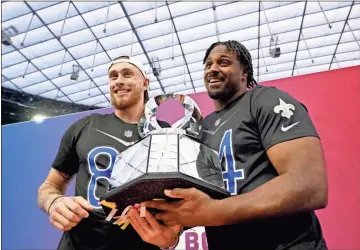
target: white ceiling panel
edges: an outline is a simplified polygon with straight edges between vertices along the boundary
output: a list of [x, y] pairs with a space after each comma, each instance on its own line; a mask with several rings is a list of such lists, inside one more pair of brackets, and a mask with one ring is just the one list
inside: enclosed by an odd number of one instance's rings
[[151, 97], [155, 97], [155, 96], [163, 94], [163, 91], [160, 89], [157, 89], [149, 91], [149, 95], [150, 99]]
[[92, 80], [86, 80], [84, 81], [69, 85], [66, 86], [61, 88], [62, 92], [68, 95], [82, 91], [91, 89], [91, 88], [95, 86], [91, 81]]
[[110, 4], [114, 4], [116, 3], [106, 2], [107, 1], [99, 2], [82, 2], [78, 1], [80, 2], [74, 2], [75, 5], [77, 9], [78, 9], [80, 13], [84, 13], [93, 11], [103, 7], [107, 7]]
[[79, 101], [77, 101], [78, 104], [87, 105], [91, 106], [91, 105], [105, 102], [107, 100], [105, 96], [103, 95], [99, 95], [95, 97], [94, 97]]
[[193, 82], [195, 87], [203, 87], [204, 85], [204, 80], [202, 79], [198, 80], [196, 80]]
[[15, 51], [10, 53], [9, 53], [2, 56], [2, 67], [4, 68], [17, 64], [26, 60], [19, 52]]
[[90, 27], [93, 26], [98, 25], [105, 22], [106, 20], [109, 21], [116, 20], [121, 18], [125, 16], [121, 8], [120, 4], [113, 4], [108, 7], [103, 7], [86, 13], [82, 15], [85, 21]]
[[100, 90], [104, 93], [109, 93], [110, 91], [109, 84], [106, 84], [102, 86], [99, 86]]
[[[105, 102], [94, 105], [101, 108], [105, 108], [110, 107], [110, 105], [108, 101], [105, 101]], [[91, 104], [93, 104], [92, 102]]]
[[[33, 13], [29, 13], [29, 14], [19, 16], [19, 17], [6, 21], [2, 23], [2, 27], [5, 28], [10, 27], [10, 25], [11, 25], [15, 26], [19, 33], [20, 34], [29, 30], [32, 30], [40, 27], [43, 26], [43, 25], [37, 16], [33, 16]], [[4, 9], [3, 12], [1, 13], [4, 13]], [[31, 21], [31, 25], [30, 23]], [[30, 28], [29, 26], [30, 24]]]
[[101, 94], [100, 90], [96, 87], [86, 90], [72, 94], [68, 95], [69, 98], [74, 102], [76, 102], [85, 99], [100, 95]]
[[151, 24], [151, 29], [149, 26], [145, 26], [137, 29], [137, 32], [141, 40], [151, 39], [152, 38], [168, 34], [173, 33], [175, 32], [173, 28], [172, 22], [169, 20], [165, 20], [167, 21], [158, 22], [152, 25]]
[[109, 79], [107, 75], [101, 75], [103, 76], [93, 78], [93, 80], [95, 83], [96, 84], [99, 86], [101, 86], [106, 85], [108, 89], [109, 81]]
[[156, 7], [158, 8], [167, 4], [164, 2], [156, 2], [146, 1], [144, 2], [125, 2], [123, 3], [128, 13], [128, 15], [132, 15], [138, 13], [145, 12], [149, 10], [153, 10], [155, 13]]
[[23, 91], [30, 94], [35, 95], [37, 95], [41, 93], [46, 92], [55, 88], [54, 84], [53, 84], [49, 81], [45, 81], [40, 83], [39, 83], [23, 88]]
[[135, 28], [141, 27], [144, 26], [165, 20], [169, 19], [170, 17], [168, 10], [166, 6], [161, 6], [163, 7], [154, 8], [150, 10], [146, 11], [130, 16], [131, 21], [133, 24]]
[[351, 60], [349, 61], [339, 62], [340, 67], [347, 67], [356, 66], [360, 65], [360, 59], [356, 60]]
[[[19, 33], [11, 35], [12, 45], [2, 45], [2, 63], [3, 87], [61, 101], [70, 102], [89, 106], [108, 107], [109, 91], [107, 71], [110, 61], [116, 57], [123, 55], [131, 55], [143, 63], [150, 79], [150, 96], [161, 94], [164, 87], [166, 93], [172, 92], [189, 94], [195, 92], [206, 91], [203, 82], [203, 60], [206, 51], [211, 44], [218, 41], [238, 40], [250, 51], [255, 76], [260, 82], [344, 67], [359, 65], [360, 57], [360, 3], [351, 1], [341, 2], [307, 2], [304, 16], [305, 2], [261, 2], [260, 11], [258, 2], [243, 1], [231, 2], [111, 2], [107, 1], [87, 2], [17, 2], [9, 1], [2, 4], [2, 27], [15, 26]], [[271, 36], [277, 36], [281, 54], [276, 58], [271, 57], [269, 52]], [[151, 65], [155, 57], [160, 61], [160, 76], [155, 77]], [[73, 81], [69, 79], [75, 65], [81, 65], [78, 79]], [[65, 95], [57, 89], [61, 88]]]
[[175, 25], [177, 29], [178, 32], [182, 30], [189, 29], [197, 26], [214, 22], [214, 13], [212, 9], [209, 9], [201, 11], [190, 14], [185, 15], [174, 18]]
[[181, 94], [189, 95], [195, 93], [193, 89], [183, 89], [185, 90], [176, 91], [176, 93]]
[[134, 36], [132, 31], [130, 30], [131, 31], [126, 31], [122, 33], [117, 34], [110, 36], [105, 37], [100, 39], [100, 41], [105, 50], [109, 50], [127, 45], [138, 42], [137, 41], [135, 36]]
[[[41, 70], [41, 69], [45, 69], [53, 66], [58, 65], [64, 62], [68, 62], [68, 61], [72, 60], [72, 59], [68, 53], [63, 50], [61, 50], [50, 54], [44, 55], [44, 56], [33, 59], [32, 62], [38, 68]], [[65, 54], [66, 52], [66, 56]]]
[[58, 40], [54, 39], [48, 41], [31, 46], [19, 50], [29, 59], [34, 59], [63, 49], [62, 45], [60, 44]]
[[160, 89], [161, 88], [159, 82], [155, 80], [154, 81], [155, 77], [153, 76], [149, 79], [151, 79], [149, 86], [150, 91], [157, 89]]
[[78, 31], [61, 37], [61, 42], [67, 47], [72, 47], [81, 44], [91, 41], [95, 40], [95, 38], [89, 29], [84, 29], [84, 30]]
[[187, 85], [192, 85], [189, 83], [185, 84], [179, 84], [168, 87], [165, 87], [165, 91], [168, 93], [176, 93], [180, 91], [183, 91], [189, 88], [188, 87]]
[[139, 43], [136, 43], [132, 45], [131, 44], [110, 50], [107, 51], [111, 58], [112, 59], [113, 59], [122, 55], [133, 55], [131, 56], [137, 55], [143, 53], [142, 49]]
[[106, 24], [101, 24], [91, 27], [91, 29], [94, 33], [97, 38], [101, 38], [130, 30], [131, 30], [131, 27], [129, 23], [125, 17], [123, 18], [118, 19], [105, 23]]
[[64, 95], [62, 92], [57, 89], [55, 89], [50, 91], [49, 91], [41, 93], [40, 95], [39, 93], [39, 96], [51, 99], [55, 99], [61, 97], [65, 96]]
[[258, 12], [259, 6], [258, 2], [235, 2], [235, 3], [227, 5], [217, 7], [216, 10], [217, 16], [219, 21], [221, 20], [228, 19], [232, 17], [236, 17], [241, 16], [255, 12]]
[[29, 65], [28, 61], [22, 63], [16, 64], [3, 70], [2, 71], [2, 75], [3, 75], [9, 79], [11, 79], [28, 74], [29, 74], [34, 72], [38, 70], [30, 63]]
[[62, 75], [67, 75], [72, 73], [73, 71], [73, 65], [77, 65], [74, 60], [69, 62], [67, 62], [61, 65], [57, 65], [43, 70], [42, 71], [48, 78], [52, 79]]
[[290, 77], [291, 77], [292, 71], [293, 70], [285, 70], [287, 71], [278, 72], [274, 73], [264, 74], [260, 76], [260, 81], [268, 81], [272, 80], [285, 78]]
[[160, 79], [170, 78], [175, 76], [182, 75], [186, 75], [187, 70], [185, 66], [185, 65], [181, 66], [180, 66], [164, 70], [162, 70]]
[[203, 87], [199, 87], [195, 88], [195, 91], [198, 92], [205, 92], [206, 91], [206, 87], [204, 85]]
[[2, 3], [2, 22], [11, 19], [30, 13], [31, 11], [26, 5], [24, 2], [4, 2], [6, 3]]
[[39, 10], [37, 13], [43, 21], [47, 24], [49, 24], [77, 15], [77, 13], [75, 9], [71, 3], [69, 2], [62, 2], [62, 3]]
[[28, 2], [28, 3], [31, 7], [32, 8], [35, 10], [39, 10], [44, 8], [58, 4], [60, 3], [58, 2], [54, 2], [48, 1], [50, 2]]
[[85, 80], [89, 79], [87, 75], [85, 73], [81, 72], [79, 73], [79, 77], [77, 81], [74, 81], [70, 80], [70, 74], [68, 75], [63, 75], [59, 77], [55, 78], [52, 79], [52, 83], [53, 81], [55, 85], [56, 83], [56, 86], [61, 87], [69, 85], [74, 84], [77, 82], [85, 81]]
[[8, 81], [3, 81], [1, 85], [3, 87], [8, 88], [14, 90], [18, 90], [18, 89], [15, 85]]
[[185, 30], [178, 32], [178, 33], [181, 43], [184, 43], [200, 39], [205, 38], [212, 36], [216, 36], [216, 27], [215, 23], [209, 23], [211, 24], [203, 25], [198, 27]]
[[65, 19], [67, 20], [62, 20], [48, 25], [49, 29], [56, 35], [54, 36], [62, 36], [81, 30], [86, 28], [86, 25], [81, 16], [75, 16], [73, 17]]
[[46, 80], [46, 77], [41, 73], [37, 71], [37, 72], [32, 73], [25, 76], [26, 77], [21, 77], [23, 76], [13, 79], [12, 78], [12, 82], [21, 88], [25, 88], [27, 86], [37, 83], [42, 82]]
[[178, 2], [170, 5], [169, 5], [172, 16], [175, 17], [182, 15], [188, 14], [193, 12], [202, 10], [213, 7], [211, 2]]

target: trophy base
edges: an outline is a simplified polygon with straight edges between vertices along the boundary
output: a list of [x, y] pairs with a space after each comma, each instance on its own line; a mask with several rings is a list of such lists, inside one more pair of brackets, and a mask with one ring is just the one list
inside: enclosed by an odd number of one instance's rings
[[[100, 201], [105, 200], [108, 202], [115, 202], [118, 210], [117, 214], [120, 214], [127, 206], [155, 199], [164, 199], [170, 201], [180, 200], [168, 197], [164, 193], [164, 189], [185, 188], [191, 188], [193, 187], [207, 194], [214, 199], [223, 199], [229, 197], [230, 195], [227, 191], [219, 187], [184, 174], [177, 172], [171, 173], [167, 172], [165, 173], [147, 173], [128, 182], [111, 190], [100, 197]], [[112, 209], [102, 205], [105, 213], [108, 214]], [[156, 212], [156, 210], [152, 210], [152, 212]]]

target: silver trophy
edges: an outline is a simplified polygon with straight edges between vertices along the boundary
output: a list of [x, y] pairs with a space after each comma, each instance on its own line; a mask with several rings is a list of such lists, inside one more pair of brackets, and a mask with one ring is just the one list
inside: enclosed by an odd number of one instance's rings
[[[177, 94], [167, 94], [152, 98], [146, 103], [144, 115], [141, 119], [138, 125], [139, 133], [142, 139], [118, 155], [115, 162], [110, 179], [109, 191], [99, 198], [108, 202], [116, 203], [116, 207], [121, 211], [130, 205], [157, 198], [162, 199], [174, 200], [164, 195], [164, 189], [183, 188], [189, 188], [194, 187], [206, 193], [214, 199], [222, 199], [231, 195], [225, 190], [221, 166], [218, 155], [216, 151], [208, 147], [196, 138], [198, 131], [197, 123], [202, 117], [199, 107], [189, 96]], [[185, 116], [168, 128], [163, 128], [159, 125], [156, 117], [156, 113], [160, 105], [170, 99], [178, 101], [184, 108], [185, 112]], [[103, 205], [104, 210], [108, 209]]]

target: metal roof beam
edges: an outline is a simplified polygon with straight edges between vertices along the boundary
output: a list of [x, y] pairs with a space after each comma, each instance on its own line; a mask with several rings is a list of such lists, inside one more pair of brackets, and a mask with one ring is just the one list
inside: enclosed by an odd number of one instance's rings
[[[112, 60], [112, 59], [109, 55], [107, 51], [100, 42], [98, 38], [97, 38], [95, 34], [90, 27], [84, 18], [80, 13], [80, 12], [73, 2], [72, 0], [71, 2], [72, 4], [75, 9], [79, 15], [86, 25], [88, 29], [92, 34], [96, 40], [99, 45], [100, 45], [102, 49], [108, 57], [111, 62]], [[96, 55], [96, 50], [94, 54]]]
[[[318, 47], [316, 48], [318, 49], [330, 46], [336, 45], [336, 43], [332, 44], [330, 44]], [[176, 77], [183, 75], [184, 74], [179, 74], [163, 79], [163, 80], [171, 78]], [[357, 51], [359, 50], [350, 50], [352, 51], [348, 51], [339, 53], [340, 54]], [[333, 54], [328, 54], [320, 56], [314, 58], [317, 58], [326, 56], [330, 56]], [[290, 51], [288, 52], [281, 55], [284, 55], [293, 53], [296, 51]], [[293, 62], [293, 60], [289, 61], [286, 61], [281, 63], [281, 64], [286, 63]], [[53, 91], [54, 89], [52, 90], [48, 90], [39, 94], [39, 95], [50, 91]], [[197, 70], [199, 71], [194, 71], [191, 73], [196, 73], [204, 70]], [[39, 83], [35, 83], [33, 84], [26, 86], [29, 87], [37, 84]], [[306, 49], [301, 49], [297, 51], [304, 51], [308, 49]], [[274, 64], [269, 64], [266, 66], [272, 66], [276, 64]], [[168, 85], [170, 86], [165, 86], [165, 88], [172, 86], [174, 85]], [[68, 95], [70, 95], [79, 92], [74, 92], [70, 94]], [[311, 57], [307, 58], [305, 59], [314, 59]], [[167, 68], [169, 69], [176, 68], [174, 67], [170, 67], [172, 68]], [[352, 42], [347, 42], [343, 44], [350, 43]], [[265, 66], [261, 67], [259, 68], [265, 68]], [[199, 79], [196, 79], [193, 81], [197, 81]], [[68, 85], [67, 85], [63, 87], [70, 86]], [[104, 85], [100, 85], [100, 86], [104, 86], [105, 84]], [[157, 90], [155, 89], [150, 89], [153, 90]], [[88, 80], [84, 80], [84, 82], [86, 81]], [[201, 62], [200, 60], [199, 62]], [[158, 87], [157, 89], [159, 89]], [[83, 89], [82, 91], [84, 91]]]
[[[47, 28], [50, 33], [55, 37], [67, 52], [73, 59], [83, 71], [88, 77], [91, 81], [99, 90], [105, 97], [109, 102], [111, 101], [108, 98], [99, 87], [92, 79], [92, 78], [83, 68], [78, 62], [76, 58], [72, 55], [65, 45], [61, 42], [61, 38], [57, 37], [50, 28], [46, 25], [44, 21], [25, 0], [24, 4], [25, 3], [28, 7], [38, 18]], [[72, 102], [73, 102], [59, 87], [58, 89]], [[41, 72], [37, 67], [33, 64], [36, 68], [37, 70]], [[44, 75], [46, 74], [41, 73]], [[19, 50], [18, 51], [21, 53]], [[50, 80], [49, 77], [48, 79]], [[56, 86], [55, 83], [54, 85]], [[47, 76], [46, 77], [47, 79]]]
[[[48, 67], [41, 69], [43, 70], [58, 66], [58, 65], [62, 65], [60, 64], [62, 63], [58, 64]], [[325, 24], [319, 24], [321, 25], [317, 25], [306, 27], [308, 28], [312, 28], [322, 26]], [[197, 50], [199, 51], [194, 51], [188, 54], [189, 55], [202, 51], [204, 50]], [[55, 51], [45, 55], [42, 56], [44, 56], [61, 51], [63, 49]], [[166, 60], [171, 59], [171, 57], [167, 58], [165, 58], [161, 60], [159, 60], [160, 62]], [[158, 49], [154, 50], [148, 51], [148, 53], [156, 51], [161, 50], [161, 49]], [[291, 30], [287, 30], [287, 32], [290, 32], [298, 30], [296, 29], [298, 28]], [[317, 38], [320, 36], [315, 36], [314, 37], [306, 38], [308, 39]], [[89, 56], [86, 56], [78, 58], [78, 60], [88, 57]], [[13, 64], [2, 69], [6, 69], [10, 67], [14, 66]], [[244, 29], [240, 29], [238, 30], [234, 30], [230, 32], [233, 32], [242, 30]], [[187, 42], [186, 43], [192, 42], [197, 40], [192, 40]], [[212, 36], [207, 36], [202, 38], [204, 38], [204, 39]], [[349, 17], [349, 20], [357, 19], [358, 18], [354, 18], [350, 19]], [[250, 41], [256, 39], [255, 37], [254, 39], [247, 40]], [[18, 63], [22, 63], [26, 61], [20, 61], [22, 62], [18, 62]], [[105, 64], [99, 64], [101, 65], [96, 65], [98, 66], [103, 65]], [[342, 22], [343, 21], [339, 21], [335, 23]], [[263, 36], [259, 38], [262, 38], [266, 36]], [[126, 46], [131, 44], [126, 44], [128, 45], [123, 45]], [[229, 33], [228, 31], [227, 33], [223, 33], [225, 34]], [[91, 68], [90, 66], [89, 68], [85, 68], [87, 69]], [[73, 47], [69, 47], [67, 48], [71, 48]], [[53, 37], [51, 40], [54, 39]], [[359, 30], [354, 30], [357, 31]], [[289, 43], [291, 42], [286, 42]], [[119, 34], [118, 32], [117, 34]], [[334, 35], [333, 33], [332, 35]], [[77, 44], [76, 46], [78, 46]], [[165, 48], [161, 48], [163, 49]], [[8, 54], [7, 52], [6, 54]], [[14, 77], [13, 79], [15, 79]]]
[[333, 54], [332, 59], [329, 66], [329, 70], [330, 70], [336, 54], [338, 46], [341, 40], [342, 36], [342, 35], [344, 31], [350, 15], [355, 1], [352, 2], [352, 3], [346, 19], [343, 26], [342, 31], [341, 31], [339, 39]]
[[[149, 64], [151, 67], [152, 69], [152, 62], [138, 34], [135, 27], [134, 26], [123, 4], [121, 1], [118, 1], [132, 29], [132, 30], [134, 33], [146, 57], [149, 62]], [[161, 88], [163, 92], [164, 94], [165, 92], [165, 90], [161, 83], [161, 81], [159, 77], [154, 75], [159, 83]]]
[[[48, 77], [34, 64], [19, 50], [13, 45], [11, 45], [14, 49], [28, 61], [28, 63], [31, 63], [37, 71], [39, 71], [47, 80], [53, 84], [56, 88], [57, 89], [65, 95], [63, 96], [66, 96], [70, 101], [71, 102], [73, 103], [73, 101], [68, 97], [65, 94], [52, 80]], [[25, 76], [26, 75], [22, 76], [25, 77]], [[27, 85], [26, 87], [28, 87]]]
[[293, 76], [295, 67], [296, 65], [297, 54], [299, 46], [301, 36], [302, 32], [303, 24], [305, 16], [307, 4], [307, 1], [305, 1], [303, 13], [302, 17], [301, 26], [300, 24], [300, 29], [298, 37], [297, 46], [296, 48], [294, 60], [292, 72], [292, 76]]
[[[185, 14], [181, 14], [176, 17], [176, 18], [192, 14], [202, 11], [210, 9], [211, 8], [209, 8], [202, 10], [198, 10], [190, 12]], [[106, 8], [104, 6], [99, 8], [83, 12], [79, 15], [82, 15], [88, 13], [92, 11], [95, 11], [102, 8]], [[149, 24], [144, 24], [137, 27], [137, 29], [142, 28], [153, 24], [151, 23]], [[228, 3], [224, 3], [218, 6], [223, 6], [234, 3], [235, 2], [226, 2]], [[46, 25], [50, 25], [61, 21], [59, 20], [57, 21], [50, 22]], [[51, 5], [40, 9], [35, 10], [38, 11], [39, 11], [43, 9], [48, 8], [55, 5]], [[24, 15], [22, 15], [5, 21], [3, 22], [6, 22], [20, 17]], [[95, 25], [91, 27], [94, 27], [100, 25], [105, 24], [105, 22], [101, 22], [101, 23]], [[137, 12], [130, 15], [131, 16], [144, 12], [144, 11], [139, 11], [141, 12]], [[87, 28], [71, 32], [66, 35], [76, 32], [83, 30], [84, 30]], [[175, 2], [171, 2], [170, 5], [175, 4], [173, 3], [182, 2], [180, 1], [173, 1]], [[28, 30], [29, 31], [35, 30], [35, 29], [39, 28], [38, 26], [37, 28], [33, 28]], [[170, 20], [171, 19], [165, 19], [160, 22], [162, 22]], [[24, 31], [20, 33], [16, 35], [19, 35], [24, 33], [27, 31]], [[282, 6], [285, 6], [293, 3], [289, 3], [285, 5]], [[147, 11], [151, 11], [151, 9], [147, 10], [144, 10]], [[115, 2], [113, 2], [113, 5], [117, 3]], [[125, 32], [130, 30], [126, 30], [122, 32]], [[73, 16], [71, 18], [75, 17], [77, 16]], [[59, 4], [62, 3], [61, 1]], [[30, 13], [25, 14], [26, 15]], [[271, 9], [273, 8], [268, 8]], [[114, 21], [116, 20], [111, 20]]]
[[189, 75], [190, 79], [194, 92], [196, 92], [195, 89], [192, 78], [188, 65], [184, 52], [182, 46], [177, 30], [169, 7], [168, 1], [166, 1], [166, 4], [169, 12], [170, 18], [176, 34], [179, 44], [182, 54], [187, 70]]
[[[49, 39], [48, 39], [41, 42], [35, 43], [25, 47], [25, 48], [31, 46], [45, 42], [52, 40], [53, 38]], [[182, 31], [187, 30], [205, 25], [212, 23], [213, 22], [208, 22], [210, 23], [205, 23], [201, 25], [197, 26], [196, 26], [182, 30]], [[67, 33], [66, 35], [70, 35], [77, 32], [82, 31], [87, 29], [88, 28], [83, 28], [85, 29], [82, 29]], [[160, 37], [168, 34], [163, 34], [161, 35], [141, 40], [144, 41]], [[153, 25], [153, 23], [148, 24], [138, 26], [136, 29], [142, 28], [148, 26]], [[220, 21], [224, 21], [236, 17], [225, 17], [227, 18], [224, 18]], [[115, 35], [126, 32], [131, 30], [133, 29], [128, 29], [130, 30], [125, 30], [121, 32], [113, 34], [114, 35]], [[86, 42], [73, 46], [71, 47], [74, 47], [83, 44], [88, 43]], [[222, 5], [221, 6], [233, 3], [235, 2], [230, 2]], [[176, 17], [176, 18], [187, 15], [187, 14], [183, 14], [185, 15], [180, 15]], [[159, 22], [164, 22], [169, 20], [171, 19], [166, 19]], [[100, 25], [105, 23], [101, 23], [94, 26], [90, 26], [93, 27]], [[273, 8], [269, 8], [266, 10], [270, 10], [277, 7], [271, 7]], [[200, 11], [195, 11], [193, 12], [188, 14], [196, 13]], [[12, 52], [8, 52], [4, 54], [3, 55], [10, 53]], [[252, 12], [247, 14], [245, 15], [252, 14]], [[50, 25], [53, 23], [50, 23], [46, 25]], [[20, 33], [17, 35], [24, 33], [24, 32]], [[252, 27], [253, 26], [249, 26], [248, 28]], [[289, 4], [293, 4], [294, 2], [293, 3], [289, 3]], [[60, 21], [56, 21], [55, 23], [58, 22]], [[124, 45], [125, 46], [129, 44]], [[288, 19], [283, 19], [286, 20]], [[282, 21], [284, 20], [279, 20]], [[272, 23], [274, 22], [269, 22]]]

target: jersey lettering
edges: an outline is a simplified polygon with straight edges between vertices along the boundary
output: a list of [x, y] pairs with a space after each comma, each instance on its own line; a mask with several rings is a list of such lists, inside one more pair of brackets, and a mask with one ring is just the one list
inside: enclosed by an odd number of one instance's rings
[[[88, 200], [92, 206], [98, 208], [100, 207], [98, 203], [100, 198], [96, 196], [97, 181], [100, 179], [105, 179], [109, 181], [111, 176], [112, 171], [117, 155], [119, 154], [118, 151], [113, 148], [109, 147], [97, 147], [88, 153], [88, 161], [89, 171], [91, 175], [88, 187], [88, 191], [87, 194]], [[109, 162], [108, 166], [104, 169], [99, 168], [96, 163], [96, 158], [101, 155], [105, 155], [109, 157]]]
[[232, 140], [232, 129], [225, 131], [219, 148], [219, 157], [221, 164], [225, 159], [225, 171], [223, 171], [223, 178], [227, 188], [227, 191], [233, 195], [237, 194], [237, 180], [245, 179], [244, 178], [244, 170], [242, 169], [236, 169], [236, 164], [233, 153]]

